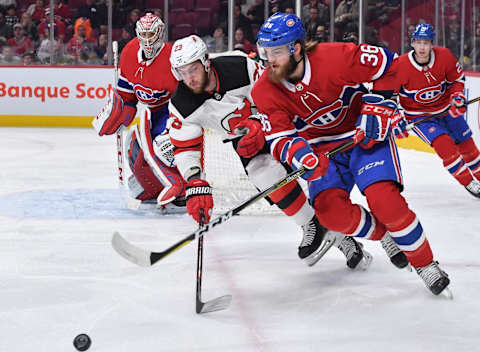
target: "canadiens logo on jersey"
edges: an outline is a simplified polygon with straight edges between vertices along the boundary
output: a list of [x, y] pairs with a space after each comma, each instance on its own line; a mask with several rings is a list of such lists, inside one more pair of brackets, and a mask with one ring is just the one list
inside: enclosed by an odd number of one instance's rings
[[153, 90], [140, 84], [134, 84], [133, 89], [138, 100], [146, 104], [153, 105], [158, 101], [163, 99], [169, 96], [170, 92], [166, 90], [159, 91]]
[[[310, 125], [320, 129], [330, 129], [342, 123], [347, 115], [348, 107], [351, 103], [356, 95], [362, 92], [361, 86], [350, 87], [346, 86], [338, 99], [326, 106], [324, 106], [322, 99], [312, 92], [307, 91], [300, 96], [300, 99], [303, 104], [311, 113], [307, 116], [302, 118], [303, 121]], [[322, 106], [319, 108], [315, 107]]]
[[420, 103], [424, 104], [428, 104], [433, 102], [437, 100], [442, 96], [445, 91], [445, 84], [440, 84], [433, 86], [424, 88], [417, 91], [414, 96], [414, 100]]

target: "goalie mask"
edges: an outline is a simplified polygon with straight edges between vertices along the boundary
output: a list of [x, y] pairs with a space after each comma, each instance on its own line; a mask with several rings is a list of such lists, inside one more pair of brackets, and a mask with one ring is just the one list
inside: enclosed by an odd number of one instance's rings
[[147, 13], [147, 14], [139, 19], [136, 24], [136, 34], [144, 54], [147, 59], [151, 59], [155, 57], [162, 47], [164, 42], [165, 26], [161, 19], [157, 16], [151, 13]]
[[183, 80], [178, 70], [178, 68], [196, 61], [200, 60], [204, 67], [207, 74], [210, 70], [210, 64], [208, 58], [208, 53], [206, 44], [197, 35], [191, 35], [176, 41], [173, 46], [170, 58], [171, 68], [173, 74], [178, 81]]

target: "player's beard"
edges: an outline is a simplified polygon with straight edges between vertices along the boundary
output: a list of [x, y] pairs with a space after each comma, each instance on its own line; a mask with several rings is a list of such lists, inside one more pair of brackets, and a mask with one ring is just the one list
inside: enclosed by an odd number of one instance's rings
[[204, 72], [200, 81], [200, 83], [198, 87], [194, 88], [187, 86], [194, 94], [202, 94], [205, 90], [205, 89], [208, 84], [208, 76], [207, 72]]
[[285, 80], [294, 72], [295, 68], [295, 62], [292, 56], [290, 56], [289, 60], [286, 64], [282, 65], [279, 66], [275, 72], [273, 70], [271, 66], [268, 72], [270, 80], [275, 83], [279, 83], [283, 80]]

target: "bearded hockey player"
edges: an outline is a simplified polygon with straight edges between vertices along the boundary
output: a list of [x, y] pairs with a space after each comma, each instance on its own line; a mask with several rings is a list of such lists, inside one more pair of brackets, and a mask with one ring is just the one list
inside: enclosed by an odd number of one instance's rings
[[[251, 90], [256, 79], [260, 76], [264, 69], [259, 63], [242, 56], [222, 56], [209, 60], [206, 44], [197, 36], [193, 35], [179, 40], [174, 43], [170, 59], [173, 73], [180, 82], [169, 104], [169, 108], [171, 116], [169, 132], [172, 142], [175, 147], [175, 158], [179, 171], [187, 182], [187, 211], [199, 223], [201, 215], [205, 215], [208, 222], [213, 204], [212, 189], [203, 174], [201, 159], [203, 135], [203, 129], [210, 128], [222, 133], [226, 138], [232, 138], [237, 130], [242, 128], [248, 130], [253, 139], [254, 149], [259, 149], [252, 154], [235, 140], [234, 146], [251, 181], [257, 188], [264, 189], [270, 186], [272, 182], [286, 176], [287, 171], [283, 165], [271, 157], [258, 121], [251, 96]], [[270, 200], [303, 228], [303, 239], [298, 250], [299, 257], [313, 266], [334, 243], [346, 255], [348, 267], [355, 268], [361, 261], [366, 267], [371, 258], [352, 238], [328, 231], [318, 221], [300, 185], [295, 181], [270, 194]]]
[[[369, 94], [361, 83], [374, 81], [383, 75], [389, 68], [394, 57], [388, 50], [364, 44], [358, 45], [350, 43], [305, 43], [305, 31], [301, 20], [293, 14], [277, 13], [269, 18], [262, 26], [258, 34], [259, 53], [268, 60], [269, 66], [256, 83], [252, 91], [253, 100], [269, 127], [263, 129], [271, 153], [277, 161], [288, 163], [294, 170], [304, 166], [308, 171], [302, 175], [309, 183], [310, 198], [319, 221], [330, 229], [351, 236], [372, 240], [387, 240], [397, 252], [390, 258], [400, 267], [411, 263], [432, 293], [438, 295], [449, 285], [449, 279], [433, 259], [433, 254], [420, 222], [401, 194], [402, 178], [397, 151], [390, 129], [390, 120], [396, 109], [395, 102], [379, 94]], [[355, 143], [350, 150], [340, 153], [329, 159], [323, 154], [351, 137]], [[366, 197], [370, 210], [352, 202], [349, 195], [355, 184]]]

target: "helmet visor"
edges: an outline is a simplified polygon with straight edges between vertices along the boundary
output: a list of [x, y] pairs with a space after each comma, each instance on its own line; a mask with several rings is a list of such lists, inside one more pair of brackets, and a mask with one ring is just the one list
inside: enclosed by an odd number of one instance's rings
[[271, 47], [264, 47], [259, 44], [257, 46], [260, 58], [263, 60], [268, 60], [277, 59], [283, 57], [287, 57], [291, 55], [291, 51], [290, 51], [288, 46], [286, 45]]

